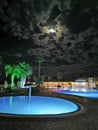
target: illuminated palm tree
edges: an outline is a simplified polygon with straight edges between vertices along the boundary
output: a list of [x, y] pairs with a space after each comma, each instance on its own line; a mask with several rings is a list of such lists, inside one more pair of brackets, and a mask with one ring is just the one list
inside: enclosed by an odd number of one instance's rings
[[24, 62], [20, 62], [18, 66], [19, 66], [20, 70], [20, 77], [21, 87], [24, 87], [24, 85], [26, 82], [26, 76], [31, 75], [33, 73], [32, 68], [29, 66], [30, 65]]
[[14, 88], [15, 84], [14, 81], [15, 77], [19, 79], [20, 77], [21, 81], [22, 87], [24, 86], [26, 78], [26, 76], [32, 74], [32, 70], [30, 66], [24, 62], [21, 62], [17, 65], [6, 65], [5, 67], [5, 71], [6, 77], [9, 75], [11, 75], [11, 88]]
[[5, 73], [7, 78], [9, 74], [10, 76], [11, 74], [11, 88], [14, 88], [15, 86], [14, 79], [16, 78], [14, 77], [19, 78], [20, 76], [20, 69], [18, 65], [5, 65]]

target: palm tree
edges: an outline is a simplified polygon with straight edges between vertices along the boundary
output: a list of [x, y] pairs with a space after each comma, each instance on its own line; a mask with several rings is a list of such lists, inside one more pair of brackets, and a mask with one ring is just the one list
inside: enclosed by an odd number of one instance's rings
[[16, 78], [14, 77], [19, 78], [20, 76], [20, 69], [18, 65], [5, 65], [5, 73], [7, 78], [9, 74], [10, 76], [11, 74], [11, 88], [14, 88], [15, 86], [14, 79]]
[[57, 73], [58, 82], [62, 80], [62, 73], [60, 72]]
[[0, 56], [0, 65], [1, 65], [3, 60], [2, 56]]
[[44, 58], [40, 55], [39, 54], [36, 58], [38, 63], [39, 63], [38, 74], [37, 82], [40, 86], [41, 81], [42, 83], [41, 72], [41, 64], [44, 60]]
[[28, 76], [32, 74], [33, 73], [32, 68], [29, 66], [30, 65], [24, 62], [20, 62], [18, 65], [20, 69], [20, 77], [21, 87], [24, 87], [24, 85], [26, 81], [26, 76]]
[[44, 60], [44, 58], [40, 55], [38, 55], [37, 58], [37, 62], [39, 63], [38, 76], [39, 78], [41, 74], [40, 69], [41, 71], [41, 64]]
[[1, 55], [0, 57], [0, 76], [2, 72], [1, 70], [2, 70], [1, 64], [2, 66], [3, 59]]
[[6, 65], [5, 67], [5, 71], [6, 77], [9, 75], [11, 75], [11, 88], [14, 88], [15, 85], [14, 82], [15, 77], [19, 79], [20, 78], [22, 86], [23, 87], [25, 83], [26, 77], [28, 75], [32, 74], [32, 70], [30, 66], [24, 62], [21, 62], [17, 65]]

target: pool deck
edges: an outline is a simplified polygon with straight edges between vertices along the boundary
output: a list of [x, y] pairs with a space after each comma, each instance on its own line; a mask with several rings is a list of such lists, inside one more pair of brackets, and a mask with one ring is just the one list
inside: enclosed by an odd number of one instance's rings
[[[68, 116], [64, 115], [58, 116], [53, 116], [31, 117], [18, 117], [4, 116], [0, 115], [0, 130], [25, 130], [23, 129], [30, 130], [98, 130], [98, 99], [89, 99], [75, 96], [67, 95], [58, 94], [49, 92], [48, 90], [43, 90], [45, 91], [41, 91], [38, 95], [47, 96], [57, 97], [70, 100], [79, 104], [84, 107], [83, 108], [80, 112], [75, 114], [76, 113], [69, 114]], [[13, 92], [5, 95], [5, 96], [10, 95], [22, 95], [26, 93], [17, 93]], [[2, 94], [1, 96], [3, 96]]]

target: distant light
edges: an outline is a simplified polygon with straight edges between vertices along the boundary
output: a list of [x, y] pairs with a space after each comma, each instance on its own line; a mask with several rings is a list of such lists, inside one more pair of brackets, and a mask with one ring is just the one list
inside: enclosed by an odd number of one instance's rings
[[48, 32], [52, 33], [56, 33], [56, 30], [52, 28], [48, 30], [50, 31]]

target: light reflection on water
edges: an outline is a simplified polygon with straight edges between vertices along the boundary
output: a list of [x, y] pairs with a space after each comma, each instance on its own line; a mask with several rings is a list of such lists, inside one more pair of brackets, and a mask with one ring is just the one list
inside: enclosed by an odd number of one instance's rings
[[79, 90], [80, 89], [76, 90], [78, 89], [74, 89], [68, 88], [70, 89], [63, 90], [53, 89], [52, 92], [54, 92], [62, 94], [66, 94], [79, 96], [89, 98], [98, 98], [98, 90], [96, 89], [85, 89], [81, 90], [83, 89]]

